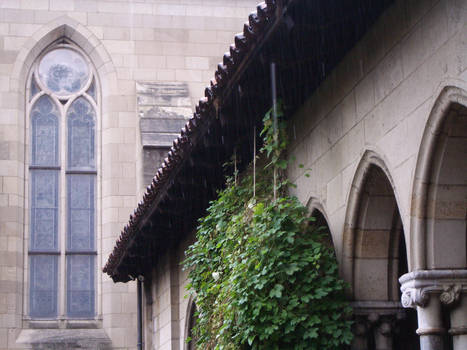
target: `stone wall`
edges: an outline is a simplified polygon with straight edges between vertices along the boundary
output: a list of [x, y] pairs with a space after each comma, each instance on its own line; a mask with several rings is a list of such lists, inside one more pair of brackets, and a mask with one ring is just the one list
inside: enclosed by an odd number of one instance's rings
[[[375, 153], [388, 170], [403, 224], [409, 257], [409, 268], [417, 265], [416, 258], [411, 254], [414, 244], [411, 220], [414, 179], [421, 143], [430, 113], [446, 85], [467, 89], [466, 56], [466, 30], [467, 8], [463, 1], [398, 1], [388, 9], [357, 45], [346, 56], [329, 77], [307, 101], [294, 118], [291, 127], [291, 154], [296, 157], [296, 163], [290, 170], [291, 179], [299, 185], [295, 191], [302, 203], [322, 207], [330, 227], [338, 258], [343, 266], [347, 247], [344, 241], [345, 224], [350, 220], [351, 191], [355, 184], [354, 178], [365, 154]], [[310, 177], [305, 177], [306, 168], [311, 168]], [[297, 164], [305, 164], [301, 169]]]
[[187, 318], [189, 314], [191, 304], [193, 301], [189, 291], [185, 288], [188, 282], [187, 277], [188, 273], [182, 269], [181, 263], [185, 257], [185, 251], [194, 240], [194, 234], [191, 234], [178, 244], [177, 247], [161, 256], [152, 275], [152, 280], [146, 282], [147, 289], [145, 295], [145, 301], [151, 300], [150, 303], [145, 302], [145, 313], [146, 321], [144, 325], [145, 341], [148, 349], [177, 349], [182, 350], [187, 349], [186, 339], [188, 332]]
[[[89, 56], [99, 77], [101, 108], [99, 120], [98, 150], [99, 156], [98, 189], [98, 267], [100, 271], [114, 245], [116, 239], [138, 199], [158, 160], [157, 155], [143, 152], [144, 139], [137, 106], [137, 84], [184, 84], [189, 98], [183, 107], [191, 111], [195, 103], [204, 93], [204, 88], [212, 77], [216, 65], [255, 5], [257, 0], [206, 1], [200, 0], [1, 0], [0, 5], [0, 349], [28, 346], [15, 341], [27, 323], [23, 317], [28, 304], [24, 295], [27, 287], [28, 205], [27, 200], [28, 170], [25, 166], [25, 155], [29, 141], [26, 133], [25, 100], [26, 82], [30, 68], [37, 57], [47, 46], [64, 36], [70, 39]], [[112, 348], [136, 348], [136, 287], [135, 283], [115, 284], [105, 275], [97, 274], [97, 324], [101, 324], [112, 341]], [[181, 120], [168, 128], [168, 138], [180, 126]], [[25, 335], [21, 340], [28, 341]]]

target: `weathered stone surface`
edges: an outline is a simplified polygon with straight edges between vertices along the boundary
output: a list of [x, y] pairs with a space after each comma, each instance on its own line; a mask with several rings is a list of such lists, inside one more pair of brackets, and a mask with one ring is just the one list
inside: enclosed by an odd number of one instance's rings
[[166, 82], [162, 83], [156, 82], [136, 82], [137, 99], [138, 105], [151, 105], [175, 107], [175, 106], [179, 107], [183, 106], [187, 107], [191, 107], [191, 103], [189, 95], [188, 85], [186, 83], [178, 82]]
[[143, 147], [143, 173], [144, 181], [145, 185], [149, 185], [155, 173], [160, 166], [163, 160], [167, 156], [168, 148], [163, 147], [159, 148], [149, 147]]
[[111, 348], [111, 341], [103, 329], [25, 329], [21, 331], [17, 341], [18, 344], [30, 345], [34, 349], [52, 349], [56, 350], [75, 349], [102, 350]]
[[180, 133], [162, 133], [155, 132], [151, 133], [142, 133], [141, 137], [142, 141], [144, 147], [148, 146], [153, 147], [168, 147], [172, 146], [173, 140], [176, 139], [179, 134]]
[[141, 140], [143, 148], [143, 180], [145, 185], [149, 184], [156, 171], [160, 166], [170, 147], [179, 134], [181, 129], [185, 124], [187, 119], [191, 117], [192, 113], [191, 104], [188, 87], [186, 83], [172, 82], [165, 83], [153, 82], [138, 82], [136, 85], [138, 109], [138, 114], [140, 118], [140, 126]]
[[187, 120], [178, 118], [177, 119], [161, 118], [142, 118], [140, 121], [140, 128], [142, 133], [154, 132], [155, 131], [166, 132], [179, 133], [181, 129], [185, 124]]
[[187, 119], [192, 116], [192, 112], [191, 108], [187, 107], [179, 107], [157, 106], [138, 106], [139, 118], [154, 118], [177, 119], [182, 118]]
[[[191, 117], [192, 113], [190, 102], [189, 92], [187, 84], [175, 82], [162, 83], [148, 82], [137, 82], [137, 92], [138, 114], [140, 118], [140, 126], [141, 138], [143, 147], [170, 147], [173, 141], [179, 134], [187, 119]], [[144, 169], [154, 168], [153, 164], [143, 164]], [[149, 160], [144, 155], [144, 161]]]

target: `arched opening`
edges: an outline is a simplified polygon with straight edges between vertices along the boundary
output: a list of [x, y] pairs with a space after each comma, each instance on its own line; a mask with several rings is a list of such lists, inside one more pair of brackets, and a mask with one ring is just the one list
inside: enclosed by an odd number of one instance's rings
[[188, 305], [186, 324], [185, 333], [186, 334], [185, 339], [185, 350], [195, 350], [197, 342], [196, 341], [196, 336], [194, 333], [194, 328], [196, 324], [196, 315], [197, 309], [195, 300], [191, 300]]
[[[426, 261], [428, 270], [467, 270], [467, 223], [466, 219], [467, 211], [467, 107], [453, 102], [447, 110], [442, 123], [437, 134], [431, 160], [427, 190], [425, 221], [424, 227], [426, 234]], [[445, 329], [452, 330], [460, 325], [451, 324], [450, 313], [455, 309], [459, 309], [457, 304], [448, 302], [442, 308], [442, 323]], [[445, 342], [450, 350], [454, 347], [453, 337], [446, 335]], [[457, 310], [452, 313], [461, 312]]]
[[314, 208], [311, 213], [311, 217], [314, 218], [313, 224], [322, 234], [323, 243], [335, 253], [335, 249], [330, 229], [327, 221], [325, 217], [322, 212], [318, 209]]
[[[400, 246], [406, 246], [403, 242], [403, 231], [400, 217], [392, 187], [383, 171], [379, 168], [373, 165], [369, 170], [363, 185], [358, 212], [358, 225], [355, 231], [354, 276], [354, 292], [356, 300], [374, 300], [399, 301], [398, 284], [397, 279], [401, 272], [407, 272], [407, 266], [399, 263]], [[399, 271], [400, 267], [404, 271]]]
[[426, 220], [425, 224], [427, 235], [427, 269], [467, 269], [467, 237], [466, 233], [467, 191], [467, 107], [454, 103], [450, 106], [437, 136], [430, 168], [426, 205]]
[[407, 256], [403, 226], [392, 184], [385, 169], [369, 161], [361, 176], [355, 176], [361, 181], [354, 187], [358, 193], [353, 212], [354, 218], [351, 233], [353, 238], [352, 267], [353, 306], [356, 319], [354, 349], [368, 350], [387, 349], [409, 350], [419, 348], [418, 338], [416, 334], [417, 320], [415, 310], [404, 310], [399, 301], [401, 296], [399, 288], [398, 278], [408, 272]]
[[[466, 268], [466, 194], [465, 190], [466, 178], [466, 119], [465, 114], [467, 103], [467, 92], [463, 89], [451, 86], [445, 86], [441, 92], [434, 105], [427, 122], [418, 156], [412, 196], [411, 230], [413, 245], [412, 249], [411, 270], [432, 270], [438, 268], [443, 269], [447, 266], [451, 265], [457, 269]], [[441, 256], [450, 249], [449, 245], [455, 249], [451, 256]], [[445, 235], [441, 232], [449, 228]], [[457, 239], [457, 244], [451, 244]]]

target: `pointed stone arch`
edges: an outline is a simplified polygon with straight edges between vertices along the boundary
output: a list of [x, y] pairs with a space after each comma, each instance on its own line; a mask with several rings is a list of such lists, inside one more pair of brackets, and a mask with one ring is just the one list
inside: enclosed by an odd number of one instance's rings
[[[342, 255], [341, 274], [352, 286], [353, 291], [354, 273], [354, 267], [357, 238], [356, 232], [359, 227], [360, 221], [361, 202], [366, 183], [371, 173], [377, 169], [378, 175], [385, 184], [387, 191], [391, 191], [394, 198], [394, 204], [397, 209], [399, 202], [392, 178], [383, 158], [373, 151], [367, 150], [363, 155], [358, 165], [354, 176], [349, 194], [344, 226]], [[403, 230], [403, 225], [401, 219], [398, 225]]]
[[[350, 296], [354, 310], [355, 322], [355, 336], [352, 349], [412, 349], [418, 347], [418, 339], [415, 334], [417, 322], [415, 313], [411, 311], [404, 311], [401, 305], [398, 278], [408, 272], [406, 240], [394, 184], [386, 163], [376, 152], [367, 150], [364, 154], [357, 168], [350, 191], [344, 228], [344, 238], [341, 272], [351, 286]], [[398, 335], [393, 332], [397, 329], [402, 329]]]
[[[443, 193], [448, 196], [446, 191], [439, 188], [438, 184], [462, 186], [462, 184], [447, 183], [440, 181], [441, 172], [445, 161], [449, 155], [447, 150], [449, 139], [456, 133], [454, 137], [464, 140], [456, 147], [466, 147], [467, 132], [464, 130], [467, 124], [464, 115], [467, 110], [467, 91], [455, 86], [446, 86], [442, 90], [435, 102], [431, 111], [424, 131], [416, 165], [412, 194], [411, 217], [410, 223], [413, 240], [411, 245], [413, 249], [413, 270], [431, 269], [436, 267], [434, 247], [437, 243], [433, 233], [433, 226], [436, 220], [435, 211], [441, 210], [437, 204], [437, 199]], [[464, 227], [465, 225], [465, 198], [462, 203], [457, 203], [457, 212], [464, 212]], [[460, 167], [465, 166], [465, 158], [456, 164]], [[459, 242], [460, 246], [465, 245], [465, 233], [463, 242]], [[466, 182], [464, 173], [464, 183]]]
[[[183, 350], [191, 350], [196, 348], [196, 339], [193, 339], [193, 328], [196, 322], [196, 298], [192, 295], [191, 295], [188, 303], [185, 320], [185, 328], [184, 343]], [[190, 338], [190, 341], [186, 341]]]
[[325, 227], [326, 233], [327, 234], [325, 243], [331, 248], [332, 248], [336, 257], [337, 257], [337, 248], [335, 242], [333, 233], [329, 224], [329, 220], [324, 207], [317, 199], [312, 197], [308, 202], [307, 205], [309, 216], [313, 217], [317, 220], [312, 223], [319, 227]]
[[20, 91], [25, 89], [25, 85], [28, 73], [35, 60], [42, 51], [62, 37], [65, 37], [72, 41], [86, 53], [91, 60], [106, 89], [116, 85], [106, 81], [116, 79], [116, 72], [110, 56], [98, 38], [86, 27], [75, 20], [67, 16], [62, 16], [45, 25], [35, 32], [23, 46], [16, 57], [11, 76], [11, 81], [13, 89]]

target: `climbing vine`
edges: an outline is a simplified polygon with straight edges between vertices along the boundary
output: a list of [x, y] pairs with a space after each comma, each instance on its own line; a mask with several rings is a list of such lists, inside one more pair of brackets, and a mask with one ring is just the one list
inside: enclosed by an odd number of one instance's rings
[[[350, 309], [344, 295], [346, 285], [338, 276], [338, 268], [333, 251], [325, 242], [325, 229], [314, 225], [314, 219], [308, 217], [306, 208], [295, 198], [287, 195], [288, 182], [283, 175], [288, 163], [283, 156], [287, 145], [284, 121], [280, 119], [276, 127], [269, 112], [264, 119], [264, 128], [261, 134], [264, 139], [260, 159], [264, 161], [254, 174], [249, 170], [236, 181], [233, 177], [227, 178], [227, 186], [210, 205], [206, 216], [200, 220], [195, 243], [189, 247], [184, 265], [189, 271], [189, 289], [196, 295], [197, 319], [194, 331], [198, 349], [337, 349], [351, 341], [350, 322], [348, 318]], [[253, 196], [253, 176], [256, 176], [255, 196]], [[273, 180], [274, 171], [279, 173], [277, 184]], [[273, 185], [279, 194], [273, 199]]]

